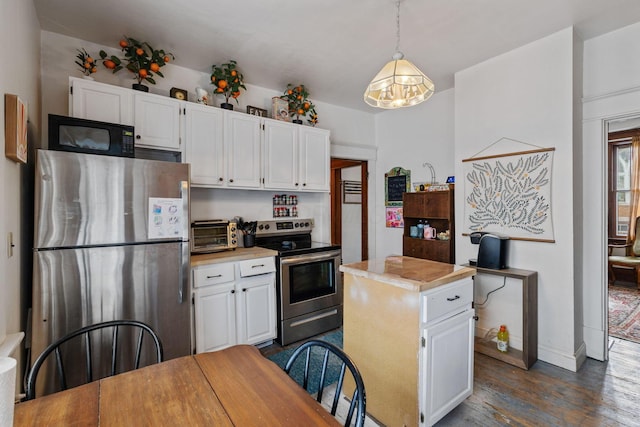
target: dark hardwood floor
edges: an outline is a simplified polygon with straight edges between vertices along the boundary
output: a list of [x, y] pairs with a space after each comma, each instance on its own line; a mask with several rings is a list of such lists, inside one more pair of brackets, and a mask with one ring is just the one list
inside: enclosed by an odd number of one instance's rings
[[640, 426], [640, 344], [613, 338], [610, 341], [610, 360], [604, 363], [589, 358], [576, 373], [539, 361], [528, 372], [475, 352], [474, 393], [439, 422], [436, 426], [596, 426]]

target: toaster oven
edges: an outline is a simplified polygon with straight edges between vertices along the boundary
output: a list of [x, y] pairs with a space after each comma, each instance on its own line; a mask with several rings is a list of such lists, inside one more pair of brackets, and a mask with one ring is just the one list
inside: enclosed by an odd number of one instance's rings
[[236, 248], [238, 243], [237, 225], [234, 221], [218, 220], [204, 220], [202, 221], [195, 221], [191, 223], [191, 252], [194, 254], [208, 253], [227, 250], [232, 250]]

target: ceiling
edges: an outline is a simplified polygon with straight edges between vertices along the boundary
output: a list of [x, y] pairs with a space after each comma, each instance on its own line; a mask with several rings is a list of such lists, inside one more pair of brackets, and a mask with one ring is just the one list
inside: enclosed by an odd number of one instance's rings
[[[271, 89], [284, 89], [288, 83], [306, 85], [313, 100], [375, 113], [381, 111], [365, 104], [362, 96], [367, 84], [396, 51], [396, 4], [394, 0], [192, 0], [181, 2], [173, 0], [34, 0], [42, 29], [116, 48], [123, 34], [175, 54], [175, 64], [208, 73], [213, 65], [235, 59], [247, 83]], [[400, 11], [400, 51], [434, 81], [437, 92], [453, 87], [454, 73], [485, 60], [573, 25], [581, 38], [586, 39], [640, 21], [640, 0], [402, 0]]]

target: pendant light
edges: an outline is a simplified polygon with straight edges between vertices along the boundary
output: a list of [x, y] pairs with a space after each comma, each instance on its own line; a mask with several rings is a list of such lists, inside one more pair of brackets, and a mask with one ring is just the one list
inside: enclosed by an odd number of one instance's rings
[[425, 101], [433, 94], [435, 87], [432, 81], [413, 64], [404, 58], [403, 53], [399, 51], [400, 37], [400, 0], [397, 0], [397, 14], [396, 18], [397, 30], [396, 52], [393, 56], [393, 60], [387, 63], [369, 84], [364, 94], [364, 101], [374, 107], [390, 109], [413, 106]]

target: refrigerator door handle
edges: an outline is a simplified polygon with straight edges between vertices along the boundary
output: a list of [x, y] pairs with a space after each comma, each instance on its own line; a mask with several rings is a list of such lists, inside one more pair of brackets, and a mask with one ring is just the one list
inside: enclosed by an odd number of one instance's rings
[[190, 228], [189, 207], [189, 181], [180, 181], [180, 194], [182, 201], [183, 207], [182, 212], [187, 215], [185, 219], [183, 216], [182, 227], [183, 227], [182, 234], [182, 240], [185, 241], [189, 240]]

